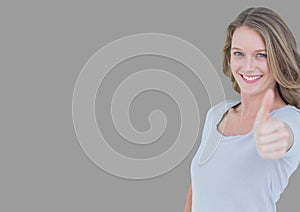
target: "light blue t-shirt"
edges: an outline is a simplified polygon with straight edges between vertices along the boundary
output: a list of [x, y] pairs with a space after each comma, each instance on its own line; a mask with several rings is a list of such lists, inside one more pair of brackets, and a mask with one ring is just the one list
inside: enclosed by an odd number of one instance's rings
[[[225, 112], [230, 108], [239, 103], [238, 101], [226, 100], [211, 108], [208, 112], [202, 134], [202, 141], [191, 163], [192, 197], [192, 212], [276, 212], [276, 203], [279, 199], [281, 194], [287, 186], [289, 178], [298, 166], [300, 159], [300, 110], [293, 106], [287, 105], [271, 112], [270, 115], [285, 122], [292, 129], [294, 137], [294, 144], [284, 157], [278, 160], [266, 160], [260, 157], [256, 149], [254, 137], [252, 131], [244, 135], [230, 136], [223, 136], [217, 129], [217, 125], [222, 118]], [[205, 143], [216, 138], [221, 138], [219, 145], [211, 158], [204, 164], [200, 165], [199, 160], [201, 150]]]

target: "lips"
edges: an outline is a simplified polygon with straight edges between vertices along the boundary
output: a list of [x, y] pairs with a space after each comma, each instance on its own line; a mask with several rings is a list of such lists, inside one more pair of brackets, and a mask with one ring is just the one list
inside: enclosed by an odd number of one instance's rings
[[263, 75], [246, 75], [240, 74], [242, 78], [245, 82], [250, 82], [250, 83], [258, 81]]

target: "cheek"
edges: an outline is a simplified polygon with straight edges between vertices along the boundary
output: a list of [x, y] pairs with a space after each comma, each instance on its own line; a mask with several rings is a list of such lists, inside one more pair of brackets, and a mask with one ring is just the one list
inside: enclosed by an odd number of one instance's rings
[[238, 62], [234, 60], [231, 60], [230, 65], [231, 70], [233, 74], [236, 74], [236, 72], [239, 68], [240, 66]]
[[261, 69], [266, 73], [268, 73], [272, 75], [272, 73], [271, 73], [269, 68], [268, 63], [264, 63], [266, 64], [263, 64]]
[[262, 60], [258, 60], [256, 64], [256, 67], [262, 72], [268, 74], [270, 73], [269, 64], [267, 60], [265, 59], [260, 59]]

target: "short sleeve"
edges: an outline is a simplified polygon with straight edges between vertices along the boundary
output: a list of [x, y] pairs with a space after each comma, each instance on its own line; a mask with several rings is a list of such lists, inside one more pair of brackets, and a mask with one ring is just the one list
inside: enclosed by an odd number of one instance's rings
[[292, 146], [289, 150], [284, 157], [289, 158], [294, 157], [292, 158], [297, 158], [298, 161], [300, 161], [300, 110], [293, 106], [291, 106], [289, 105], [275, 114], [275, 118], [277, 118], [287, 124], [291, 129], [293, 133], [294, 142]]
[[293, 106], [289, 105], [279, 109], [272, 114], [271, 112], [271, 116], [280, 120], [287, 124], [291, 128], [294, 138], [294, 142], [292, 146], [282, 159], [272, 161], [273, 167], [274, 168], [272, 172], [271, 179], [274, 197], [273, 198], [277, 202], [279, 199], [281, 194], [284, 190], [288, 184], [289, 178], [292, 174], [297, 168], [299, 164], [300, 158], [300, 110]]

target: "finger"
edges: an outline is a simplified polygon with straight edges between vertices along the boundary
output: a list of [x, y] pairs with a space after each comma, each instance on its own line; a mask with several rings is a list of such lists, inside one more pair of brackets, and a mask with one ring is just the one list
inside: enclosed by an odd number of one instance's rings
[[281, 136], [276, 133], [272, 133], [274, 134], [270, 134], [262, 136], [259, 137], [259, 140], [255, 141], [258, 142], [256, 143], [262, 146], [263, 145], [268, 145], [272, 143], [274, 143], [278, 141], [283, 140], [283, 138], [279, 137]]
[[256, 138], [256, 145], [259, 151], [266, 151], [266, 148], [273, 148], [276, 146], [279, 148], [287, 149], [290, 148], [293, 143], [293, 141], [291, 141], [291, 135], [288, 130], [279, 130], [274, 133], [262, 136], [259, 136], [257, 140]]
[[274, 101], [274, 91], [270, 89], [268, 89], [264, 96], [262, 101], [261, 106], [256, 116], [256, 117], [255, 121], [256, 125], [266, 121], [268, 118], [272, 108]]
[[270, 153], [275, 151], [286, 150], [287, 150], [288, 144], [289, 143], [285, 140], [278, 140], [274, 141], [270, 142], [272, 143], [264, 144], [259, 146], [259, 150], [264, 153]]
[[271, 160], [277, 160], [283, 157], [284, 157], [285, 153], [286, 155], [286, 150], [282, 149], [284, 150], [275, 151], [267, 153], [264, 153], [260, 154], [262, 158], [263, 157], [264, 159]]
[[286, 127], [284, 123], [281, 121], [277, 119], [271, 117], [267, 120], [269, 121], [264, 122], [264, 124], [260, 125], [260, 127], [258, 131], [257, 130], [257, 135], [264, 136], [264, 135], [273, 134], [279, 132], [284, 131], [285, 127]]

